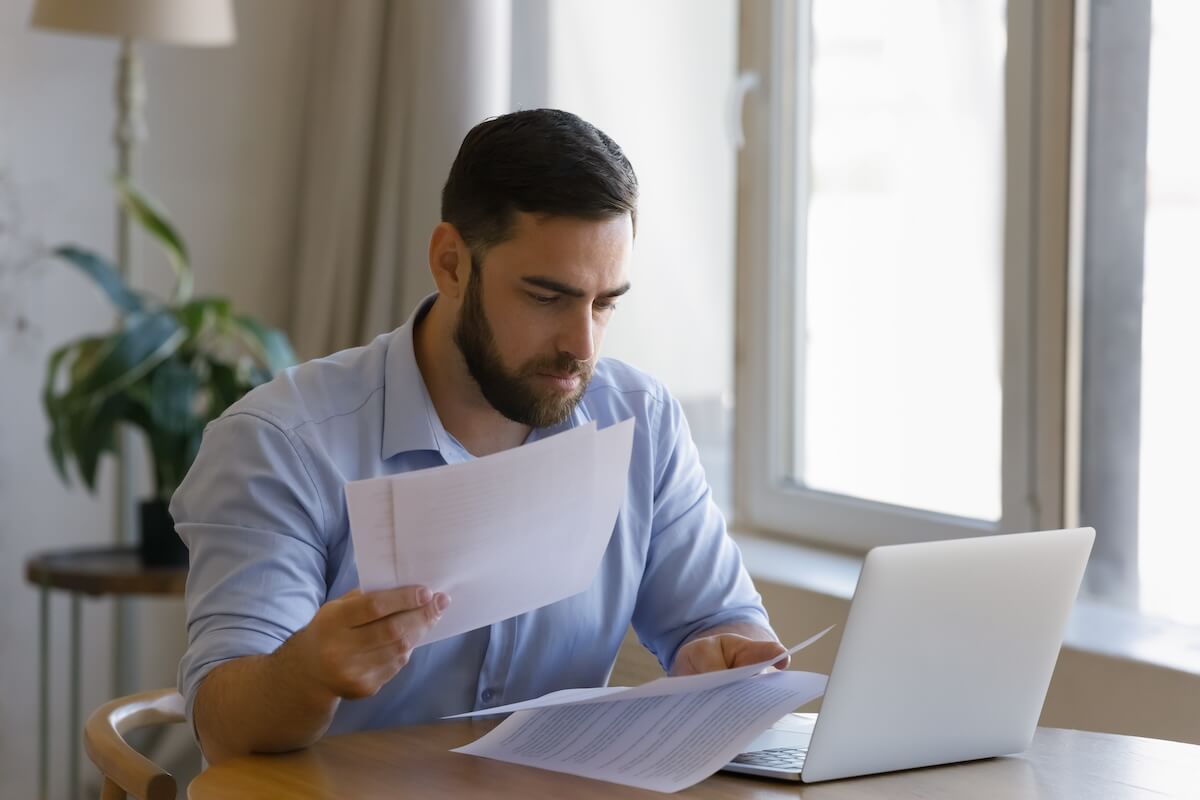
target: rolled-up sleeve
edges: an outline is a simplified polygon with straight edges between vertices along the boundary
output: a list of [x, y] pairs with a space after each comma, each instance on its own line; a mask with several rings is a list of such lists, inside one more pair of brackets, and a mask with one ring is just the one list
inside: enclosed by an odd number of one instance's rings
[[639, 639], [658, 659], [663, 668], [668, 671], [680, 646], [696, 633], [733, 622], [749, 622], [769, 629], [769, 620], [751, 580], [743, 566], [740, 550], [727, 534], [724, 517], [715, 503], [679, 402], [665, 393], [659, 404], [659, 423], [652, 428], [655, 441], [655, 479], [651, 536], [633, 620]]
[[217, 665], [238, 657], [271, 653], [293, 633], [308, 623], [326, 597], [326, 554], [324, 508], [318, 488], [295, 440], [271, 418], [241, 411], [211, 422], [194, 463], [169, 507], [179, 534], [189, 548], [189, 570], [186, 592], [188, 647], [180, 664], [178, 682], [191, 720], [196, 690], [204, 676]]

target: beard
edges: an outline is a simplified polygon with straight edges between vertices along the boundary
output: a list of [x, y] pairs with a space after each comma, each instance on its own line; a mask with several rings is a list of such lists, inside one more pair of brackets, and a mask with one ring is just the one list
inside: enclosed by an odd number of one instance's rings
[[[454, 334], [454, 340], [463, 357], [469, 372], [489, 404], [505, 417], [517, 423], [537, 428], [552, 426], [564, 421], [577, 405], [587, 388], [593, 369], [590, 362], [578, 360], [568, 353], [560, 352], [555, 356], [531, 359], [513, 372], [505, 367], [496, 345], [492, 329], [483, 309], [480, 270], [474, 260]], [[561, 376], [579, 376], [579, 387], [568, 393], [538, 387], [539, 375], [548, 373]]]

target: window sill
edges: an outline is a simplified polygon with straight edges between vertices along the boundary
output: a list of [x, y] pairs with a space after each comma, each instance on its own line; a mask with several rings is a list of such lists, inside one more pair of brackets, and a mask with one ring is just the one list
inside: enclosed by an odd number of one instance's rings
[[[1108, 606], [1082, 597], [1076, 604], [1069, 619], [1064, 645], [1078, 651], [1137, 662], [1200, 676], [1200, 628], [1145, 616], [1135, 611]], [[732, 535], [741, 549], [747, 569], [755, 579], [793, 587], [849, 601], [853, 595], [862, 563], [862, 557], [795, 542], [787, 542], [752, 533], [735, 531]]]

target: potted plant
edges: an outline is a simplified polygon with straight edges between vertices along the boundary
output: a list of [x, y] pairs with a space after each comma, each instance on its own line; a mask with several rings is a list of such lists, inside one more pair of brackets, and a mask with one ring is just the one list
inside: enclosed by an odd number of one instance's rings
[[133, 187], [119, 182], [116, 190], [127, 213], [162, 246], [175, 273], [175, 287], [169, 303], [130, 288], [110, 262], [95, 252], [70, 245], [54, 248], [53, 255], [83, 271], [101, 288], [120, 314], [113, 331], [72, 341], [50, 354], [42, 400], [50, 425], [48, 448], [60, 476], [69, 484], [67, 465], [72, 461], [85, 485], [94, 492], [98, 464], [105, 452], [115, 452], [118, 426], [130, 425], [143, 432], [153, 468], [154, 494], [140, 505], [139, 546], [146, 563], [186, 563], [187, 552], [175, 532], [167, 504], [195, 458], [205, 425], [241, 396], [296, 361], [286, 335], [247, 315], [235, 313], [225, 297], [192, 297], [193, 278], [185, 244], [166, 214]]

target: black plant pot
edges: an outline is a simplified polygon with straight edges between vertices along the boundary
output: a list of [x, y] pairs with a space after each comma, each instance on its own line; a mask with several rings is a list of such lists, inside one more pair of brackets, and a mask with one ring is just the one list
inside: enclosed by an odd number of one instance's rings
[[188, 550], [176, 532], [166, 501], [157, 499], [141, 502], [140, 507], [139, 548], [142, 561], [145, 565], [162, 566], [186, 566], [188, 562]]

